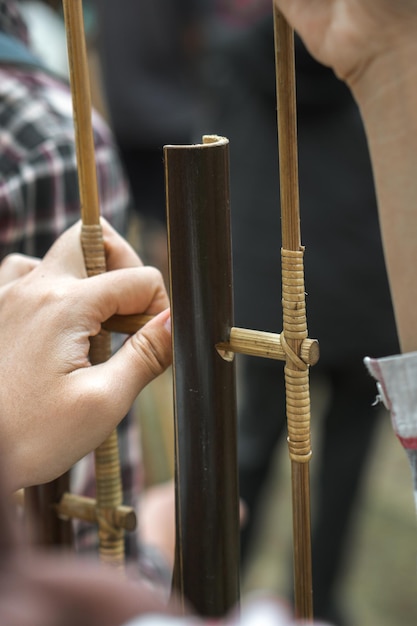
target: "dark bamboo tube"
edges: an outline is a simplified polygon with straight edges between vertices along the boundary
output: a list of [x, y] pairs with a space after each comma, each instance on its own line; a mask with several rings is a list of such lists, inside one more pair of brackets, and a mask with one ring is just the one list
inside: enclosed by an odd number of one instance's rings
[[164, 148], [165, 161], [173, 347], [176, 501], [176, 556], [174, 572], [174, 589], [203, 616], [214, 617], [222, 616], [235, 606], [239, 597], [239, 532], [236, 431], [235, 375], [234, 362], [223, 359], [216, 350], [216, 344], [227, 340], [233, 319], [230, 226], [228, 140], [217, 137], [205, 137], [202, 144], [187, 146], [168, 146]]
[[[100, 212], [92, 124], [92, 110], [83, 17], [82, 0], [63, 0], [63, 5], [67, 40], [71, 88], [72, 92], [81, 207], [82, 227], [81, 240], [88, 277], [107, 271], [100, 219]], [[99, 531], [100, 554], [102, 561], [120, 567], [124, 561], [124, 530], [107, 522], [111, 517], [111, 509], [119, 507], [122, 503], [122, 489], [117, 434], [115, 430], [109, 437], [95, 452], [97, 500], [97, 512]], [[103, 329], [97, 336], [91, 339], [90, 360], [93, 365], [107, 360], [111, 355], [110, 334]]]
[[29, 525], [28, 534], [32, 541], [38, 545], [49, 546], [64, 546], [67, 548], [73, 545], [73, 535], [71, 522], [67, 519], [59, 518], [56, 514], [54, 508], [55, 503], [59, 502], [65, 492], [69, 490], [69, 472], [57, 479], [47, 484], [30, 487], [24, 490], [24, 504], [26, 516], [26, 520]]
[[313, 621], [313, 609], [310, 512], [310, 493], [309, 460], [311, 456], [310, 431], [310, 407], [308, 366], [299, 363], [300, 346], [307, 336], [307, 325], [305, 309], [303, 254], [304, 250], [301, 244], [299, 202], [295, 78], [294, 33], [274, 4], [274, 21], [276, 68], [281, 207], [282, 241], [283, 333], [287, 344], [285, 374], [288, 433], [288, 443], [291, 462], [292, 478], [294, 569], [294, 593], [296, 617], [305, 622]]

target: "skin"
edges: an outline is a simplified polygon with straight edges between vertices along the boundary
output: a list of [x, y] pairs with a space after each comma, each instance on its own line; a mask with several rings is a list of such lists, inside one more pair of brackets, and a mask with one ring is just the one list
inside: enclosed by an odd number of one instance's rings
[[276, 5], [301, 37], [313, 56], [322, 63], [333, 68], [338, 76], [349, 84], [352, 89], [361, 81], [366, 82], [372, 79], [373, 63], [378, 63], [387, 55], [395, 55], [408, 37], [413, 41], [415, 30], [417, 9], [415, 0], [400, 0], [394, 3], [389, 0], [275, 0]]
[[[171, 357], [168, 299], [161, 275], [155, 268], [144, 267], [133, 250], [107, 223], [103, 221], [108, 273], [86, 279], [81, 247], [79, 243], [80, 225], [76, 225], [61, 237], [41, 262], [15, 255], [5, 260], [0, 269], [0, 327], [8, 330], [0, 336], [0, 373], [2, 380], [9, 380], [0, 390], [0, 412], [2, 416], [2, 445], [5, 464], [14, 470], [8, 476], [11, 490], [51, 480], [70, 468], [75, 462], [102, 442], [125, 415], [140, 390], [169, 365]], [[126, 341], [121, 349], [104, 364], [91, 366], [88, 359], [89, 337], [98, 333], [102, 322], [115, 314], [139, 313], [159, 314], [141, 330]]]

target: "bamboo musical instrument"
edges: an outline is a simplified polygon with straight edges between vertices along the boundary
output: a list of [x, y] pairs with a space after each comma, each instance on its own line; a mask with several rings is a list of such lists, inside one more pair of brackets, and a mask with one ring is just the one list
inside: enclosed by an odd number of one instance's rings
[[[276, 49], [282, 219], [282, 242], [284, 322], [282, 335], [234, 328], [231, 298], [231, 265], [228, 184], [228, 141], [218, 137], [208, 137], [198, 146], [165, 146], [167, 205], [170, 255], [170, 283], [172, 300], [176, 418], [176, 502], [177, 544], [174, 582], [183, 597], [188, 599], [201, 614], [215, 617], [225, 614], [239, 599], [238, 537], [239, 533], [237, 484], [233, 354], [237, 352], [285, 360], [288, 424], [293, 490], [295, 600], [297, 617], [308, 620], [312, 618], [309, 480], [310, 447], [308, 369], [318, 358], [317, 342], [307, 338], [304, 296], [303, 251], [300, 238], [297, 175], [293, 35], [282, 16], [274, 9]], [[81, 0], [63, 0], [68, 42], [74, 109], [83, 226], [82, 243], [89, 275], [105, 271], [105, 259], [99, 219], [99, 209], [91, 125], [91, 102], [88, 83]], [[98, 519], [102, 558], [119, 564], [123, 559], [123, 527], [131, 527], [132, 519], [128, 511], [122, 511], [119, 463], [114, 452], [118, 440], [113, 436], [95, 453], [98, 484], [97, 502], [73, 502], [68, 493], [54, 509], [71, 518], [73, 513], [85, 519]], [[146, 319], [135, 317], [122, 321], [115, 316], [105, 324], [99, 338], [92, 343], [92, 363], [101, 362], [109, 356], [108, 330], [124, 328], [123, 332], [135, 332]], [[103, 477], [111, 474], [109, 489]], [[190, 300], [196, 304], [196, 314], [190, 307]]]
[[[221, 342], [215, 334], [210, 340], [224, 359], [231, 360], [236, 352], [286, 361], [285, 370], [289, 443], [292, 473], [295, 607], [297, 616], [302, 619], [312, 620], [312, 590], [310, 522], [309, 461], [311, 455], [310, 436], [310, 411], [308, 366], [316, 364], [319, 354], [317, 341], [307, 339], [303, 266], [303, 249], [300, 238], [295, 100], [293, 33], [281, 15], [274, 11], [277, 77], [278, 119], [282, 217], [283, 331], [280, 335], [231, 327]], [[189, 223], [183, 222], [170, 233], [170, 247], [176, 239], [180, 240], [184, 264], [177, 268], [187, 286], [202, 271], [203, 277], [207, 258], [203, 256], [197, 257], [191, 252], [184, 253], [184, 246], [193, 245], [202, 246], [196, 235], [210, 239], [211, 230], [207, 228], [203, 231], [197, 217], [192, 213], [193, 203], [196, 211], [202, 210], [197, 205], [202, 202], [199, 195], [211, 194], [201, 172], [205, 169], [195, 166], [195, 171], [177, 171], [182, 185], [198, 185], [191, 191], [182, 189], [181, 201], [176, 204], [178, 212], [185, 208]], [[225, 605], [213, 612], [213, 599], [201, 598], [201, 577], [190, 575], [195, 585], [187, 589], [183, 579], [188, 567], [194, 573], [196, 565], [186, 559], [180, 548], [177, 552], [177, 576], [182, 580], [176, 583], [182, 593], [204, 614], [216, 615], [225, 610]], [[195, 294], [189, 300], [205, 304], [207, 296], [203, 299], [200, 294], [206, 289], [214, 290], [213, 284], [207, 284], [203, 283], [194, 287]], [[190, 349], [189, 357], [196, 368], [198, 359], [208, 360], [205, 354], [198, 354], [199, 339], [195, 339], [194, 352]], [[187, 322], [181, 339], [187, 343], [187, 329], [193, 327], [185, 309], [182, 313]], [[125, 321], [113, 319], [106, 322], [110, 327], [114, 325], [120, 330]], [[219, 181], [212, 175], [209, 184], [225, 184], [224, 177]], [[216, 228], [211, 241], [216, 241], [220, 232], [228, 228]], [[178, 295], [173, 287], [173, 307], [177, 296], [185, 298], [185, 290]], [[177, 538], [182, 547], [184, 529], [180, 529]], [[202, 439], [187, 433], [196, 446]], [[206, 560], [200, 555], [199, 567], [204, 570]], [[178, 494], [179, 517], [184, 503]], [[198, 475], [194, 466], [190, 466], [188, 475]], [[222, 520], [217, 519], [219, 533], [223, 533]], [[191, 147], [183, 146], [184, 154], [192, 154]], [[140, 319], [131, 319], [131, 331]], [[201, 326], [200, 338], [206, 333], [206, 326]], [[202, 146], [193, 146], [194, 151], [200, 153]], [[224, 281], [231, 290], [231, 277]], [[182, 458], [177, 441], [177, 459]], [[213, 471], [213, 465], [208, 465], [206, 471]], [[168, 219], [169, 232], [173, 225]], [[194, 314], [201, 315], [199, 307]], [[222, 576], [218, 570], [213, 576]], [[171, 196], [168, 188], [168, 205]], [[194, 414], [199, 415], [199, 410], [194, 409]], [[175, 274], [171, 269], [171, 281]], [[205, 437], [203, 445], [208, 445]]]
[[[303, 257], [304, 250], [301, 244], [298, 187], [298, 177], [294, 49], [293, 32], [279, 11], [274, 7], [274, 26], [276, 61], [279, 147], [282, 230], [283, 332], [279, 335], [230, 327], [226, 338], [219, 342], [216, 336], [212, 338], [221, 356], [232, 359], [235, 352], [285, 360], [285, 373], [287, 404], [288, 438], [292, 475], [295, 611], [300, 619], [311, 620], [313, 616], [310, 523], [310, 501], [309, 462], [311, 455], [310, 432], [310, 408], [308, 366], [316, 364], [319, 354], [317, 341], [307, 339], [307, 326], [305, 306]], [[122, 327], [122, 320], [111, 319], [107, 324]], [[139, 321], [131, 319], [131, 331]], [[191, 265], [197, 261], [190, 255], [188, 261]], [[190, 180], [191, 176], [183, 176], [183, 180]], [[180, 233], [183, 242], [185, 229]], [[207, 191], [203, 185], [199, 193]], [[213, 236], [214, 241], [218, 235], [217, 231]]]
[[303, 259], [304, 249], [301, 245], [299, 203], [295, 77], [294, 32], [274, 4], [274, 32], [276, 67], [277, 113], [279, 149], [282, 239], [282, 283], [283, 329], [281, 335], [286, 341], [286, 354], [285, 377], [289, 451], [291, 462], [291, 473], [293, 517], [294, 579], [294, 596], [296, 618], [311, 622], [313, 615], [312, 573], [311, 551], [309, 462], [311, 455], [310, 428], [310, 404], [308, 366], [299, 359], [301, 345], [307, 336]]

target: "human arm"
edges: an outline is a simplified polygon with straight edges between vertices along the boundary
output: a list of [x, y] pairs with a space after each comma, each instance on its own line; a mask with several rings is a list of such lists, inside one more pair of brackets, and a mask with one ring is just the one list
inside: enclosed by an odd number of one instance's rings
[[387, 268], [394, 305], [397, 326], [402, 352], [417, 350], [417, 311], [415, 305], [417, 297], [417, 283], [415, 279], [417, 216], [417, 72], [415, 61], [417, 50], [417, 3], [413, 0], [403, 0], [394, 3], [389, 0], [317, 0], [313, 2], [302, 0], [276, 0], [276, 4], [303, 39], [312, 54], [321, 62], [333, 68], [338, 76], [349, 84], [362, 113], [370, 149], [377, 192], [380, 222]]
[[[24, 276], [0, 287], [0, 373], [3, 383], [0, 389], [3, 452], [11, 489], [52, 480], [101, 443], [124, 416], [138, 393], [146, 384], [165, 369], [170, 362], [170, 341], [168, 299], [160, 273], [153, 268], [144, 267], [132, 249], [108, 224], [103, 222], [108, 273], [86, 279], [81, 247], [79, 242], [80, 224], [75, 225], [57, 241], [42, 261]], [[120, 350], [105, 363], [92, 367], [88, 361], [89, 337], [98, 333], [102, 323], [114, 314], [146, 313], [156, 314], [164, 311], [126, 341]]]

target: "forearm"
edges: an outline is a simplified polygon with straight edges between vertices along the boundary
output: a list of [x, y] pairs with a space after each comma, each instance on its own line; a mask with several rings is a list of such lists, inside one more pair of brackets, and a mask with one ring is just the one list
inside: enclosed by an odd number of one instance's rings
[[401, 50], [395, 55], [387, 56], [378, 60], [378, 67], [369, 68], [366, 78], [353, 86], [353, 90], [360, 107], [366, 128], [372, 159], [378, 199], [380, 222], [386, 263], [402, 352], [417, 350], [417, 154], [417, 68], [414, 61], [417, 46], [412, 53], [411, 47]]

